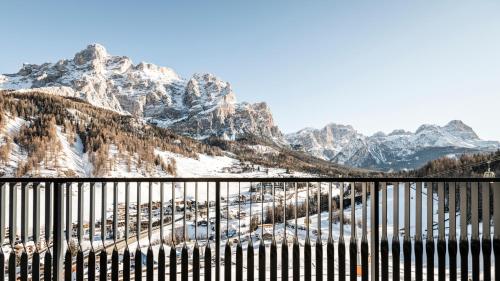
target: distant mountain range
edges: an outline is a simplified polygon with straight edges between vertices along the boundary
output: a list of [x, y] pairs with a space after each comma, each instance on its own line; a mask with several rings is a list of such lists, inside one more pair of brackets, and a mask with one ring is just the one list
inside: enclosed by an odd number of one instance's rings
[[392, 170], [413, 169], [421, 166], [431, 160], [444, 156], [454, 157], [464, 153], [476, 153], [493, 151], [500, 148], [500, 143], [496, 141], [482, 141], [471, 128], [459, 120], [453, 120], [444, 126], [430, 125], [422, 125], [414, 133], [402, 130], [396, 130], [387, 135], [383, 133], [377, 133], [372, 136], [365, 136], [359, 133], [351, 126], [329, 124], [321, 129], [315, 129], [307, 128], [285, 136], [286, 139], [294, 149], [304, 150], [319, 158], [348, 166], [359, 167], [381, 170]]
[[334, 124], [330, 124], [321, 129], [306, 128], [295, 133], [284, 135], [274, 123], [271, 111], [265, 103], [238, 103], [230, 84], [209, 73], [195, 74], [188, 78], [182, 78], [171, 69], [144, 62], [135, 65], [128, 57], [110, 55], [102, 45], [93, 44], [78, 53], [71, 59], [64, 59], [55, 63], [33, 64], [25, 64], [17, 73], [0, 75], [0, 89], [9, 89], [21, 93], [34, 90], [38, 92], [82, 99], [95, 106], [111, 110], [124, 115], [130, 115], [152, 125], [170, 129], [179, 134], [186, 135], [199, 140], [216, 137], [228, 140], [240, 140], [252, 135], [281, 147], [304, 151], [321, 159], [349, 166], [381, 170], [396, 170], [416, 168], [431, 160], [442, 156], [491, 151], [500, 148], [500, 142], [481, 140], [472, 129], [460, 121], [453, 121], [442, 127], [435, 125], [422, 125], [415, 133], [398, 130], [387, 135], [380, 133], [370, 136], [364, 136], [350, 126]]

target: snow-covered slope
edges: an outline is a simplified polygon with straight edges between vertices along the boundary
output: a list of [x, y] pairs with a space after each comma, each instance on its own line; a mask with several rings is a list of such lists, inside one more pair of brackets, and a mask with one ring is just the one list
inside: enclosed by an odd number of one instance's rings
[[34, 91], [22, 93], [0, 91], [0, 177], [31, 177], [35, 176], [52, 177], [93, 177], [97, 176], [110, 177], [202, 177], [271, 177], [312, 176], [321, 173], [327, 174], [332, 171], [342, 174], [352, 171], [318, 159], [304, 159], [293, 152], [273, 145], [257, 144], [248, 141], [230, 141], [218, 139], [210, 139], [204, 142], [176, 134], [169, 130], [143, 123], [136, 118], [93, 106], [86, 102]]
[[453, 120], [444, 126], [430, 125], [422, 125], [414, 133], [401, 130], [396, 130], [389, 134], [377, 133], [372, 136], [365, 136], [359, 133], [350, 126], [330, 124], [319, 130], [308, 128], [285, 136], [286, 140], [296, 149], [302, 149], [320, 158], [351, 166], [385, 170], [395, 170], [416, 168], [429, 161], [445, 155], [467, 153], [492, 151], [500, 148], [500, 143], [496, 141], [489, 141], [481, 140], [471, 128], [459, 120]]
[[103, 46], [94, 43], [76, 54], [73, 59], [64, 59], [55, 63], [33, 64], [25, 64], [17, 73], [0, 75], [0, 89], [12, 89], [19, 90], [34, 89], [47, 93], [80, 98], [96, 106], [139, 117], [157, 125], [171, 128], [177, 132], [200, 138], [215, 136], [231, 139], [250, 134], [281, 141], [282, 135], [274, 123], [270, 108], [264, 103], [251, 104], [238, 102], [230, 84], [209, 73], [195, 74], [189, 79], [182, 78], [171, 69], [144, 62], [134, 65], [128, 57], [110, 55]]

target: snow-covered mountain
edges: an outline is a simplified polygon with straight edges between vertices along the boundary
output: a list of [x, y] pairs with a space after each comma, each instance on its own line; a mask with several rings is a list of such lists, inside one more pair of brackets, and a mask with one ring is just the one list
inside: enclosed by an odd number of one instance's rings
[[134, 65], [128, 57], [110, 55], [103, 46], [94, 43], [76, 54], [73, 59], [64, 59], [55, 63], [33, 64], [25, 64], [17, 73], [0, 75], [0, 89], [11, 89], [20, 90], [33, 89], [47, 93], [80, 98], [96, 106], [139, 117], [150, 122], [196, 138], [215, 136], [231, 139], [250, 134], [281, 141], [282, 134], [274, 123], [270, 108], [264, 103], [238, 103], [230, 84], [209, 73], [195, 74], [189, 79], [182, 78], [172, 69], [142, 62]]
[[307, 128], [285, 136], [286, 140], [290, 143], [293, 148], [306, 151], [319, 158], [350, 166], [384, 170], [396, 170], [416, 168], [431, 160], [444, 156], [451, 156], [464, 153], [471, 153], [491, 151], [500, 149], [500, 143], [496, 141], [489, 141], [481, 140], [471, 128], [459, 120], [453, 120], [444, 126], [430, 125], [422, 125], [414, 132], [409, 132], [402, 130], [396, 130], [387, 135], [381, 132], [377, 133], [372, 136], [366, 136], [356, 131], [353, 127], [335, 124], [329, 124], [321, 129], [315, 129]]
[[387, 135], [380, 133], [370, 136], [361, 135], [351, 126], [330, 124], [319, 130], [310, 128], [284, 136], [274, 123], [271, 111], [265, 103], [238, 103], [230, 84], [209, 73], [195, 74], [188, 78], [181, 77], [172, 69], [142, 62], [134, 65], [128, 57], [110, 55], [102, 45], [94, 44], [77, 53], [72, 59], [64, 59], [54, 63], [34, 64], [25, 64], [17, 73], [0, 75], [0, 89], [11, 89], [18, 93], [40, 92], [60, 96], [79, 98], [97, 107], [108, 109], [126, 115], [131, 115], [143, 124], [147, 123], [170, 129], [176, 133], [200, 139], [216, 136], [228, 140], [243, 138], [253, 135], [284, 148], [287, 142], [295, 149], [305, 151], [318, 158], [349, 166], [382, 170], [416, 168], [431, 160], [444, 156], [465, 153], [490, 151], [500, 148], [499, 142], [481, 140], [470, 127], [459, 121], [453, 121], [442, 127], [434, 125], [423, 125], [414, 132], [397, 130]]

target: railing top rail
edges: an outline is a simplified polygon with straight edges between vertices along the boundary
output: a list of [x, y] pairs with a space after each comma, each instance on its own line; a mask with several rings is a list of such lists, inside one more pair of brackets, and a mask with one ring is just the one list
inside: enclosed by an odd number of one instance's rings
[[61, 183], [70, 182], [157, 182], [242, 182], [254, 183], [259, 182], [345, 182], [500, 182], [500, 178], [487, 178], [457, 177], [438, 177], [434, 178], [428, 177], [422, 177], [418, 178], [414, 177], [300, 177], [268, 177], [262, 178], [230, 177], [194, 177], [184, 178], [180, 177], [170, 178], [165, 177], [123, 178], [110, 177], [88, 178], [47, 178], [43, 177], [23, 178], [14, 178], [0, 178], [0, 182], [49, 182]]

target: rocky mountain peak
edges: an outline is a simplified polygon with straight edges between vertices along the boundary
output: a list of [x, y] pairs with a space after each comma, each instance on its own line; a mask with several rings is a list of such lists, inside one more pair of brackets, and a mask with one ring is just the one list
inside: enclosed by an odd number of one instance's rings
[[279, 130], [274, 124], [271, 112], [268, 107], [261, 104], [237, 104], [231, 84], [210, 73], [196, 73], [188, 79], [181, 78], [173, 69], [143, 62], [136, 65], [127, 57], [110, 55], [101, 44], [92, 44], [75, 54], [73, 59], [60, 60], [56, 63], [45, 63], [41, 65], [27, 64], [16, 74], [0, 75], [0, 89], [33, 89], [47, 93], [81, 98], [96, 106], [109, 109], [126, 114], [130, 114], [159, 126], [168, 127], [181, 134], [187, 134], [196, 138], [205, 138], [211, 136], [234, 138], [249, 134], [268, 137], [280, 140], [282, 136]]
[[83, 50], [75, 54], [74, 59], [73, 58], [74, 63], [78, 65], [82, 65], [95, 60], [102, 61], [108, 57], [109, 55], [105, 47], [99, 44], [95, 43], [90, 45], [89, 45]]
[[460, 137], [464, 139], [479, 139], [479, 138], [472, 128], [460, 120], [452, 120], [442, 128], [446, 129], [445, 130], [454, 135]]

